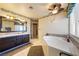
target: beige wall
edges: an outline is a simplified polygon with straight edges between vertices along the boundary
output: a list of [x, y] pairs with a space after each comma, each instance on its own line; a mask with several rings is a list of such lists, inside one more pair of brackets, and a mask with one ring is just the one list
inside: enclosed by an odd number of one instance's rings
[[68, 34], [68, 20], [61, 12], [61, 14], [54, 16], [52, 16], [45, 18], [39, 20], [39, 39], [43, 39], [43, 36], [47, 33], [60, 34]]

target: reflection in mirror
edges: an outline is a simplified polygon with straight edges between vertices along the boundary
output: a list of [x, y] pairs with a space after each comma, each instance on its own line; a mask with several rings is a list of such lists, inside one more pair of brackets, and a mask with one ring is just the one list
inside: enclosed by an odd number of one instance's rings
[[24, 32], [28, 30], [26, 30], [27, 28], [27, 22], [22, 22], [18, 19], [7, 19], [6, 17], [0, 16], [0, 32]]

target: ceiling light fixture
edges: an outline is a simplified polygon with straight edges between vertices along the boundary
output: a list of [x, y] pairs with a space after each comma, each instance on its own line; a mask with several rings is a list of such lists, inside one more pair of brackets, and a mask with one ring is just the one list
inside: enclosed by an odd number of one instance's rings
[[5, 16], [7, 19], [11, 19], [10, 20], [15, 18], [15, 17], [7, 15]]
[[10, 19], [14, 19], [14, 17], [10, 16]]
[[9, 19], [11, 17], [7, 15], [6, 18]]

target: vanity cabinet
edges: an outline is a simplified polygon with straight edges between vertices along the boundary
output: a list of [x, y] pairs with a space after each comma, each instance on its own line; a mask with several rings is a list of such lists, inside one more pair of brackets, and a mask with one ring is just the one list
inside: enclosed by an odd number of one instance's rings
[[30, 42], [29, 41], [29, 35], [23, 35], [22, 38], [23, 36], [22, 43]]
[[5, 38], [1, 38], [0, 41], [0, 52], [8, 49], [16, 46], [16, 38], [14, 37], [9, 37]]
[[24, 34], [26, 35], [22, 35], [14, 36], [10, 37], [0, 38], [0, 52], [2, 52], [11, 48], [18, 46], [22, 44], [30, 42], [29, 41], [29, 34]]
[[0, 15], [0, 30], [1, 32], [2, 24], [2, 17]]
[[22, 35], [19, 36], [16, 36], [16, 45], [18, 45], [22, 44], [22, 38], [23, 40]]

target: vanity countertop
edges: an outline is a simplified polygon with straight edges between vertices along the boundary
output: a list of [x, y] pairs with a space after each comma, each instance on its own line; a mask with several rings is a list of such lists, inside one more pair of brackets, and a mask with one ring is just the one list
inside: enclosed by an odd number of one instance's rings
[[68, 42], [63, 39], [67, 39], [63, 37], [50, 36], [44, 36], [44, 39], [48, 46], [53, 47], [51, 48], [55, 48], [66, 53], [68, 53], [74, 55], [79, 55], [79, 51], [76, 47], [72, 42]]
[[22, 35], [29, 34], [26, 32], [11, 32], [7, 33], [0, 33], [0, 38], [2, 38], [14, 36]]

